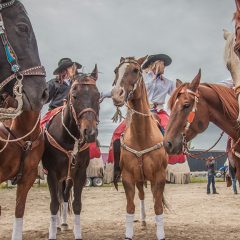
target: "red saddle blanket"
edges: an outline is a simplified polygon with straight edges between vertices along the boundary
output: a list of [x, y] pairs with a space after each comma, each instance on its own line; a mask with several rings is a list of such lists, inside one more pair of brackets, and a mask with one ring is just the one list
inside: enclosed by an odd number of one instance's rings
[[[124, 131], [126, 127], [125, 121], [123, 120], [120, 124], [115, 130], [113, 134], [109, 150], [108, 159], [108, 163], [114, 163], [113, 143], [116, 140], [120, 139], [121, 135]], [[169, 156], [168, 163], [173, 165], [174, 164], [179, 163], [183, 163], [186, 161], [185, 156], [186, 155], [180, 154], [179, 155], [175, 155]], [[165, 129], [169, 120], [169, 117], [165, 110], [161, 110], [158, 112], [156, 112], [161, 121], [161, 126]]]
[[[49, 121], [59, 112], [61, 111], [63, 107], [59, 107], [57, 108], [56, 108], [47, 112], [41, 120], [40, 124], [43, 129]], [[94, 143], [90, 143], [89, 147], [90, 155], [90, 159], [96, 158], [100, 158], [101, 157], [101, 153], [100, 149], [97, 145], [95, 141]]]

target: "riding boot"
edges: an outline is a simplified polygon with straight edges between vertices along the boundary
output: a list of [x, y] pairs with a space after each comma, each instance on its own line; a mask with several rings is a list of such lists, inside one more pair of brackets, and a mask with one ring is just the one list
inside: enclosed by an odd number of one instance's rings
[[113, 143], [114, 160], [114, 180], [113, 180], [115, 188], [116, 188], [117, 191], [118, 189], [118, 183], [120, 180], [121, 175], [120, 160], [120, 152], [121, 144], [119, 138], [117, 141], [116, 139]]
[[120, 163], [115, 161], [114, 164], [114, 179], [113, 183], [114, 181], [114, 185], [116, 189], [117, 191], [118, 189], [118, 183], [120, 180], [121, 174], [121, 170], [119, 164]]

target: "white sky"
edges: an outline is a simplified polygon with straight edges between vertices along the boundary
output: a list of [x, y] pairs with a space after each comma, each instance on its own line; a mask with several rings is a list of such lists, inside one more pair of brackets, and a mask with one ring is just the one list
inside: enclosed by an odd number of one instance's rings
[[[89, 73], [97, 62], [100, 73], [97, 87], [102, 91], [110, 91], [114, 76], [113, 71], [117, 65], [121, 56], [143, 56], [147, 54], [166, 53], [172, 57], [173, 63], [165, 70], [165, 77], [174, 80], [178, 78], [189, 82], [195, 75], [200, 67], [202, 68], [202, 82], [218, 82], [230, 76], [224, 65], [223, 58], [224, 39], [222, 29], [234, 30], [232, 19], [235, 6], [235, 0], [124, 0], [37, 0], [22, 0], [27, 10], [36, 34], [42, 64], [46, 67], [48, 80], [52, 78], [52, 72], [56, 68], [58, 60], [63, 57], [69, 57], [85, 66], [85, 71]], [[118, 125], [111, 123], [111, 118], [115, 111], [112, 102], [109, 98], [101, 104], [99, 139], [102, 145], [109, 144], [113, 130]], [[218, 137], [221, 131], [212, 125], [204, 134], [198, 136], [192, 144], [197, 148], [208, 148]], [[216, 149], [225, 149], [225, 140], [218, 145]]]

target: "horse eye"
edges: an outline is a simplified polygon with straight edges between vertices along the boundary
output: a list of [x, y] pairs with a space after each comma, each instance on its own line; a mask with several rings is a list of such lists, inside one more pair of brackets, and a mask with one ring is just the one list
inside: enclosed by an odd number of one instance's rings
[[135, 73], [138, 73], [139, 70], [136, 68], [132, 71]]
[[183, 108], [186, 109], [190, 107], [190, 103], [184, 103]]
[[29, 28], [27, 24], [19, 24], [18, 27], [18, 29], [22, 32], [28, 33], [29, 32]]
[[77, 99], [77, 95], [72, 95], [72, 97], [76, 100]]

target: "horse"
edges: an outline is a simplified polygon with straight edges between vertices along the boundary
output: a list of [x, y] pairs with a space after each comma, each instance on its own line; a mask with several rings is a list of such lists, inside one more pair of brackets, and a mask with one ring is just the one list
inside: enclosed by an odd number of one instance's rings
[[90, 161], [89, 148], [89, 143], [95, 142], [98, 132], [97, 128], [99, 112], [99, 104], [100, 94], [96, 86], [96, 81], [98, 77], [98, 71], [96, 65], [91, 75], [83, 75], [77, 78], [72, 84], [66, 104], [61, 108], [47, 124], [45, 131], [45, 149], [42, 160], [44, 168], [48, 171], [47, 180], [51, 197], [50, 207], [51, 217], [49, 231], [49, 239], [56, 239], [57, 229], [59, 223], [58, 214], [61, 199], [63, 199], [63, 222], [62, 227], [64, 231], [68, 226], [66, 222], [67, 210], [70, 195], [70, 191], [73, 185], [73, 193], [74, 199], [72, 204], [74, 215], [74, 233], [75, 239], [82, 239], [80, 220], [80, 215], [82, 206], [81, 199], [82, 190], [86, 181], [86, 170]]
[[[240, 62], [239, 58], [236, 54], [234, 50], [235, 40], [235, 36], [234, 34], [229, 32], [226, 30], [224, 30], [224, 38], [226, 41], [224, 53], [224, 60], [228, 70], [229, 70], [230, 73], [235, 86], [235, 92], [237, 96], [238, 102], [239, 107], [240, 105], [240, 94], [239, 96], [240, 90]], [[240, 122], [240, 112], [237, 117], [237, 121]]]
[[240, 30], [239, 32], [240, 28], [240, 0], [235, 0], [236, 6], [236, 13], [235, 11], [233, 19], [235, 20], [235, 43], [234, 50], [236, 54], [237, 54], [239, 58], [240, 56]]
[[121, 149], [120, 164], [122, 175], [122, 181], [127, 200], [126, 228], [125, 239], [133, 239], [133, 226], [135, 209], [134, 198], [136, 185], [139, 192], [141, 214], [140, 215], [142, 226], [146, 225], [145, 217], [144, 194], [144, 186], [149, 179], [154, 199], [154, 208], [156, 216], [157, 231], [156, 234], [158, 240], [165, 238], [163, 223], [163, 194], [166, 178], [167, 155], [163, 147], [163, 136], [159, 129], [156, 121], [150, 111], [150, 107], [148, 102], [146, 88], [143, 79], [141, 66], [147, 57], [136, 59], [133, 57], [121, 58], [120, 63], [115, 70], [116, 76], [113, 85], [112, 94], [112, 98], [114, 105], [119, 107], [127, 105], [129, 118], [127, 121], [127, 127], [121, 139]]
[[0, 115], [0, 131], [0, 183], [12, 179], [13, 183], [17, 185], [15, 213], [15, 218], [12, 235], [12, 240], [22, 240], [23, 218], [27, 195], [36, 178], [37, 174], [38, 164], [41, 158], [43, 151], [44, 143], [39, 121], [40, 110], [48, 97], [45, 76], [45, 71], [40, 62], [36, 40], [31, 24], [24, 7], [19, 1], [12, 0], [8, 1], [0, 0], [0, 56], [1, 54], [0, 63], [0, 98], [1, 102]]
[[234, 90], [223, 85], [219, 84], [200, 83], [201, 73], [200, 70], [193, 80], [189, 83], [182, 84], [180, 80], [177, 81], [177, 87], [173, 94], [169, 100], [169, 106], [171, 110], [170, 118], [164, 137], [164, 146], [168, 154], [177, 154], [186, 150], [187, 142], [192, 140], [198, 134], [203, 132], [207, 129], [209, 122], [213, 123], [225, 132], [232, 138], [233, 142], [231, 149], [233, 152], [234, 160], [234, 164], [236, 168], [236, 176], [240, 182], [240, 162], [239, 160], [240, 154], [238, 153], [240, 149], [239, 143], [239, 128], [236, 120], [239, 109]]

